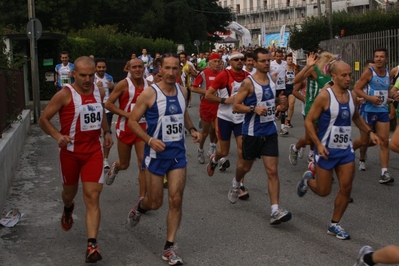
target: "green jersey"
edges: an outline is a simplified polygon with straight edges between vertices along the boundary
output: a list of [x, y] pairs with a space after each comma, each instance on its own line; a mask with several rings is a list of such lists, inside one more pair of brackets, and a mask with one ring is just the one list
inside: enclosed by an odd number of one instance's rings
[[309, 79], [307, 81], [306, 97], [305, 102], [305, 116], [307, 115], [316, 97], [320, 92], [321, 89], [330, 81], [331, 81], [331, 76], [329, 75], [323, 75], [319, 70], [317, 66], [313, 66], [314, 69], [317, 75], [317, 80]]

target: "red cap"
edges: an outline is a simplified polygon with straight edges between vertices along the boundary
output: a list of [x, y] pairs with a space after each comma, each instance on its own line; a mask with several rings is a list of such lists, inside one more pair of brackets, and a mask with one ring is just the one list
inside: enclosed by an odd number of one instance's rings
[[209, 56], [209, 60], [221, 60], [221, 58], [219, 54], [214, 52]]

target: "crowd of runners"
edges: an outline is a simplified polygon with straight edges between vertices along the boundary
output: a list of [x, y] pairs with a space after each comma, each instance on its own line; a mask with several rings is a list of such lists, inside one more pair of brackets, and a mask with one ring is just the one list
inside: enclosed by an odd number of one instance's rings
[[[128, 77], [116, 83], [108, 73], [105, 59], [82, 56], [70, 64], [68, 52], [61, 52], [61, 64], [57, 65], [55, 86], [59, 88], [38, 121], [43, 130], [57, 141], [60, 148], [61, 173], [63, 185], [62, 197], [64, 206], [61, 222], [63, 231], [69, 231], [73, 224], [74, 199], [81, 179], [86, 207], [87, 247], [85, 262], [96, 262], [102, 259], [97, 242], [101, 214], [99, 200], [103, 184], [111, 185], [116, 182], [119, 171], [128, 169], [133, 145], [136, 153], [140, 189], [137, 201], [127, 216], [129, 226], [136, 226], [147, 211], [159, 209], [162, 205], [164, 190], [168, 192], [167, 234], [162, 256], [171, 265], [182, 265], [183, 261], [176, 251], [175, 240], [182, 215], [182, 203], [187, 171], [187, 153], [196, 152], [199, 164], [204, 164], [204, 174], [211, 176], [230, 167], [235, 167], [231, 184], [226, 187], [227, 199], [233, 204], [251, 197], [244, 183], [245, 175], [250, 172], [255, 159], [260, 158], [264, 165], [270, 202], [270, 225], [291, 221], [292, 214], [279, 203], [280, 188], [278, 164], [280, 155], [286, 156], [293, 166], [304, 157], [305, 146], [311, 147], [306, 157], [307, 166], [295, 192], [302, 198], [309, 189], [321, 197], [330, 195], [334, 170], [339, 186], [332, 215], [327, 227], [327, 233], [341, 240], [351, 239], [340, 223], [351, 198], [352, 184], [356, 169], [367, 172], [366, 161], [367, 147], [377, 145], [380, 151], [381, 175], [376, 178], [380, 184], [388, 185], [394, 182], [388, 163], [390, 151], [399, 152], [399, 131], [395, 131], [390, 138], [390, 120], [399, 115], [396, 110], [399, 99], [399, 66], [389, 71], [386, 67], [388, 58], [386, 49], [377, 49], [364, 64], [364, 72], [351, 89], [352, 69], [341, 56], [320, 50], [308, 53], [305, 67], [301, 70], [294, 64], [292, 55], [274, 46], [270, 49], [258, 47], [243, 49], [221, 47], [215, 51], [189, 55], [183, 51], [178, 54], [155, 54], [154, 59], [144, 48], [140, 56], [133, 54], [124, 69]], [[355, 265], [367, 265], [399, 263], [399, 246], [388, 246], [376, 251], [369, 246], [362, 246]], [[304, 137], [291, 144], [288, 152], [279, 150], [278, 138], [288, 135], [291, 127], [305, 125]], [[193, 94], [200, 94], [199, 121], [192, 121], [188, 112]], [[292, 121], [296, 98], [301, 102], [304, 121]], [[237, 150], [237, 164], [232, 166], [228, 158], [233, 134]], [[199, 145], [197, 151], [186, 151], [185, 140], [188, 135]], [[118, 158], [109, 163], [109, 153], [115, 140]], [[58, 112], [62, 129], [57, 129], [50, 121]], [[360, 131], [360, 137], [352, 141], [352, 122]], [[113, 115], [117, 116], [116, 127], [112, 128]], [[356, 163], [355, 152], [358, 148], [360, 160]], [[114, 131], [117, 139], [111, 138]]]

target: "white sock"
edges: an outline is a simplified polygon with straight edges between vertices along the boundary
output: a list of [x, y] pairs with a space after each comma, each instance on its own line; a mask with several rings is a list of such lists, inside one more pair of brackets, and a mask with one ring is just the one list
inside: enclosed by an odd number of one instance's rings
[[232, 183], [233, 187], [238, 188], [240, 187], [240, 182], [237, 182], [235, 177], [234, 176]]
[[385, 175], [383, 174], [389, 169], [385, 168], [382, 168], [381, 171], [382, 172], [381, 175]]
[[212, 147], [216, 147], [216, 143], [210, 143], [211, 148]]
[[272, 214], [276, 211], [278, 210], [278, 204], [274, 204], [272, 205], [271, 206], [271, 212]]
[[309, 156], [314, 156], [314, 151], [313, 150], [309, 150]]
[[293, 151], [296, 152], [298, 152], [298, 150], [294, 144], [293, 149]]
[[205, 150], [198, 148], [198, 152], [203, 152]]
[[240, 183], [240, 187], [243, 186], [245, 185], [241, 182]]

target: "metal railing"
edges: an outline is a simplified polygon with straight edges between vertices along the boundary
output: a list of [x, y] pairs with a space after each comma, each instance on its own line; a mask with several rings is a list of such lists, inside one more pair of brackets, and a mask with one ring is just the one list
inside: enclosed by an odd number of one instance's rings
[[[348, 63], [352, 68], [354, 81], [358, 80], [363, 71], [364, 63], [367, 59], [373, 59], [373, 50], [380, 48], [384, 48], [388, 50], [388, 55], [389, 59], [386, 67], [390, 70], [391, 69], [399, 64], [399, 53], [398, 49], [399, 45], [399, 28], [394, 30], [389, 30], [364, 34], [345, 37], [337, 39], [333, 39], [321, 42], [320, 47], [332, 53], [341, 54], [344, 61]], [[354, 67], [359, 63], [359, 71]]]
[[23, 81], [24, 79], [23, 75], [23, 71], [11, 69], [6, 69], [0, 66], [0, 139], [1, 137], [1, 133], [5, 131], [12, 123], [14, 118], [17, 118], [19, 114], [21, 114], [23, 109], [25, 108], [25, 94]]

